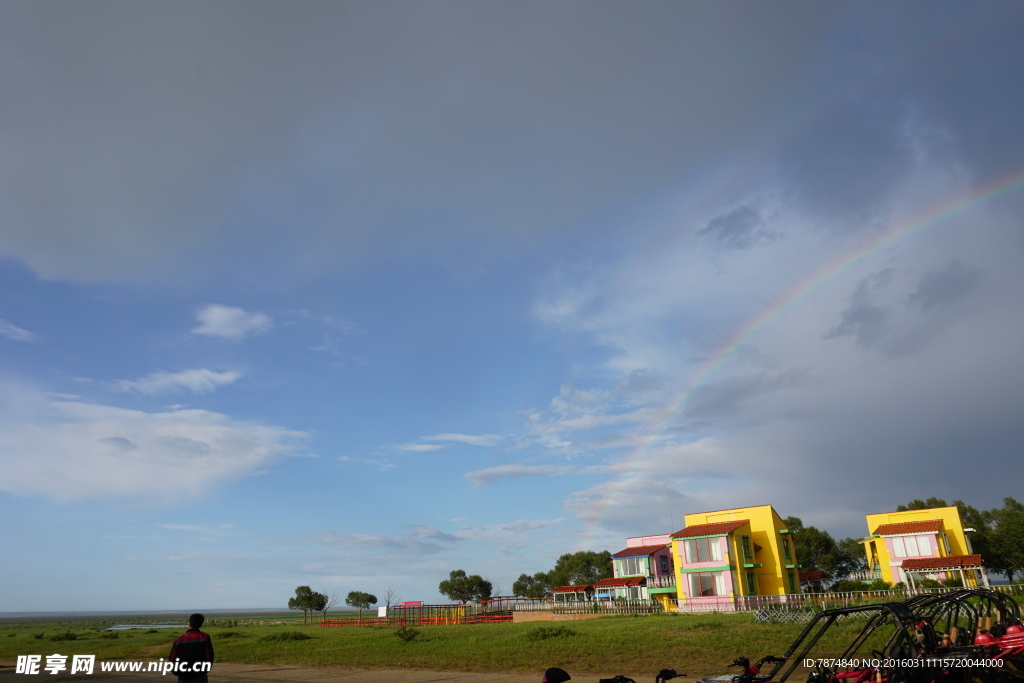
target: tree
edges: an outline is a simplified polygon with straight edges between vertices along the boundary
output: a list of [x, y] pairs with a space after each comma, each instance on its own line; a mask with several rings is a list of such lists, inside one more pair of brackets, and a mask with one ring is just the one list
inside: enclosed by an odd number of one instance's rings
[[849, 556], [851, 563], [851, 571], [862, 571], [870, 569], [865, 551], [863, 545], [860, 540], [852, 537], [848, 537], [840, 540], [837, 544], [838, 548]]
[[999, 571], [1007, 576], [1008, 581], [1012, 583], [1014, 575], [1024, 571], [1024, 505], [1010, 497], [1005, 497], [1002, 508], [992, 511], [995, 522], [995, 527], [991, 535], [991, 546], [999, 560], [1000, 567]]
[[931, 497], [923, 501], [919, 499], [915, 499], [906, 505], [901, 505], [897, 506], [897, 512], [926, 509], [949, 507], [949, 505], [945, 500], [935, 497]]
[[564, 554], [560, 556], [554, 567], [547, 575], [549, 585], [553, 587], [568, 585], [591, 585], [602, 579], [613, 577], [612, 557], [609, 551], [594, 552], [590, 550]]
[[295, 590], [295, 597], [289, 599], [288, 604], [289, 610], [302, 611], [304, 616], [304, 625], [307, 620], [307, 615], [311, 616], [313, 611], [324, 611], [330, 599], [325, 595], [314, 591], [308, 586], [298, 586]]
[[458, 569], [451, 572], [449, 578], [440, 582], [438, 590], [442, 594], [452, 600], [465, 604], [470, 601], [475, 602], [482, 601], [492, 595], [492, 584], [478, 575], [467, 576], [464, 570]]
[[359, 591], [351, 591], [346, 598], [346, 604], [359, 610], [359, 618], [361, 619], [361, 611], [369, 608], [377, 603], [377, 597], [371, 594]]
[[323, 605], [319, 610], [322, 614], [322, 618], [326, 618], [328, 610], [329, 610], [336, 606], [340, 598], [335, 590], [328, 593], [321, 594], [324, 598]]
[[548, 578], [548, 573], [542, 572], [537, 572], [533, 576], [523, 573], [519, 577], [513, 584], [512, 589], [514, 595], [522, 597], [540, 599], [548, 596], [553, 586]]
[[831, 535], [814, 527], [804, 527], [802, 521], [796, 517], [787, 517], [784, 521], [793, 538], [798, 560], [804, 571], [821, 570], [825, 580], [831, 581], [846, 577], [857, 565], [857, 557], [840, 547]]
[[399, 601], [399, 596], [397, 590], [393, 585], [388, 585], [385, 591], [385, 598], [384, 598], [386, 607], [390, 609], [391, 606]]

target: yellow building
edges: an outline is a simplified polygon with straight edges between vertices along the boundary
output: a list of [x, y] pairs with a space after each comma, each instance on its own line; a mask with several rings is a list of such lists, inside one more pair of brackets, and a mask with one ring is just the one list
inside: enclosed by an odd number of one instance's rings
[[989, 585], [983, 566], [981, 556], [973, 553], [968, 533], [974, 529], [964, 529], [957, 507], [947, 507], [872, 514], [865, 516], [869, 535], [862, 541], [873, 576], [895, 584], [902, 582], [912, 587], [924, 577], [942, 580], [952, 577], [960, 578], [965, 586]]
[[800, 593], [796, 550], [783, 520], [770, 505], [757, 506], [685, 515], [686, 527], [670, 535], [676, 575], [677, 598], [681, 609], [735, 609], [744, 597]]

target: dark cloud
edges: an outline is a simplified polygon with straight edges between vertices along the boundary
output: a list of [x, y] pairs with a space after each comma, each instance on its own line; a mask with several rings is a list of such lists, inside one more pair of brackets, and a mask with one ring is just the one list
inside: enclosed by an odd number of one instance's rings
[[0, 254], [22, 259], [44, 277], [92, 280], [131, 276], [159, 263], [169, 272], [187, 262], [210, 268], [241, 239], [262, 245], [249, 258], [335, 267], [339, 259], [434, 244], [439, 237], [529, 239], [569, 228], [632, 196], [669, 188], [727, 150], [743, 147], [767, 112], [778, 108], [786, 85], [832, 11], [810, 2], [785, 11], [745, 3], [624, 5], [613, 3], [522, 3], [514, 5], [360, 3], [283, 6], [274, 2], [53, 5], [26, 4], [10, 9], [0, 30], [4, 53], [0, 83], [7, 94], [0, 166]]
[[705, 227], [698, 231], [697, 235], [706, 235], [712, 237], [728, 247], [741, 249], [749, 247], [759, 242], [774, 238], [774, 234], [767, 230], [763, 225], [763, 218], [758, 210], [749, 206], [741, 206], [725, 214], [715, 217]]
[[892, 279], [892, 269], [887, 269], [861, 281], [850, 298], [849, 304], [842, 313], [840, 322], [822, 337], [827, 340], [845, 336], [852, 336], [860, 347], [867, 349], [875, 347], [890, 331], [890, 312], [875, 302], [875, 296], [877, 291], [886, 287]]
[[916, 289], [908, 298], [908, 302], [924, 311], [945, 308], [967, 297], [976, 287], [981, 276], [979, 270], [955, 258], [942, 268], [930, 271], [922, 275]]

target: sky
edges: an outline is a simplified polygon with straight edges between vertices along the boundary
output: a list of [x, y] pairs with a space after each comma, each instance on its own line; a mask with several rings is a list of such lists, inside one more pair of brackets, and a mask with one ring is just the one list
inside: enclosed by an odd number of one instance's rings
[[438, 584], [455, 568], [482, 575], [506, 596], [519, 574], [549, 570], [563, 552], [623, 549], [626, 537], [676, 532], [688, 513], [763, 504], [841, 537], [865, 535], [865, 516], [931, 495], [988, 509], [1022, 493], [1024, 292], [1024, 5], [1019, 2], [539, 2], [96, 2], [0, 4], [0, 327], [0, 611], [175, 610], [284, 607], [298, 584], [342, 596], [354, 590], [438, 603]]

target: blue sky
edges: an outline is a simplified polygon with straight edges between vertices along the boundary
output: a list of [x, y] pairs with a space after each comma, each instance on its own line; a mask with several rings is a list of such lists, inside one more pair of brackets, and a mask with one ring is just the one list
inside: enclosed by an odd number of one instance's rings
[[0, 544], [5, 550], [2, 611], [256, 608], [282, 606], [300, 583], [345, 596], [351, 589], [435, 602], [438, 583], [457, 567], [487, 577], [506, 595], [518, 574], [548, 570], [565, 551], [621, 549], [627, 536], [674, 532], [686, 513], [763, 503], [841, 536], [864, 534], [864, 515], [933, 495], [989, 508], [1020, 492], [1024, 254], [1023, 7], [1017, 2], [792, 3], [463, 3], [7, 3], [0, 27], [0, 376]]

